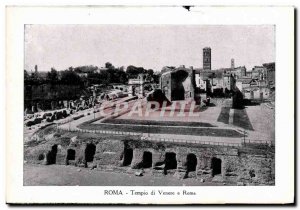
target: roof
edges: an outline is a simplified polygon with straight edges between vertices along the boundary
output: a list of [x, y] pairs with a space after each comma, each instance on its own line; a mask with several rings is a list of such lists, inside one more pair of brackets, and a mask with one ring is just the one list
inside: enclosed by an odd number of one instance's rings
[[238, 78], [236, 82], [242, 82], [242, 84], [250, 84], [252, 80], [252, 78], [239, 78], [239, 80]]
[[177, 71], [183, 70], [190, 73], [193, 69], [184, 67], [180, 66], [182, 67], [178, 67], [174, 69], [173, 69], [166, 67], [167, 69], [167, 71], [166, 71], [160, 75], [162, 76], [168, 74], [173, 73]]
[[195, 69], [195, 73], [200, 75], [199, 76], [204, 80], [210, 79], [212, 78], [216, 78], [221, 79], [225, 76], [230, 76], [230, 74], [232, 71], [232, 69], [230, 68], [221, 68], [223, 69], [211, 70]]
[[242, 68], [246, 68], [242, 66], [243, 67], [237, 67], [233, 69], [231, 68], [222, 68], [211, 70], [204, 70], [201, 68], [196, 68], [194, 69], [196, 74], [203, 73], [214, 73], [218, 72], [218, 73], [222, 72], [223, 73], [228, 73], [233, 72]]

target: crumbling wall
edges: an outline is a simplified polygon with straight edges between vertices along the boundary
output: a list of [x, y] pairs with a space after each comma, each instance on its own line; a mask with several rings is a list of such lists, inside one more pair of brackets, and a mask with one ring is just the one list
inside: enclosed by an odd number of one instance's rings
[[64, 164], [65, 153], [65, 149], [60, 145], [53, 142], [45, 145], [39, 145], [31, 149], [25, 148], [24, 156], [24, 160], [29, 163], [36, 164], [42, 164], [46, 165], [55, 164]]
[[[46, 144], [39, 145], [25, 151], [25, 160], [30, 163], [47, 164], [73, 164], [77, 166], [97, 168], [100, 170], [111, 169], [120, 169], [124, 168], [126, 172], [147, 168], [152, 171], [152, 174], [169, 175], [179, 178], [194, 178], [202, 180], [212, 181], [241, 182], [245, 184], [254, 185], [264, 184], [275, 185], [275, 164], [274, 149], [270, 148], [267, 150], [237, 148], [221, 146], [205, 145], [166, 143], [141, 140], [119, 140], [108, 137], [102, 137], [97, 139], [71, 141], [68, 145], [60, 143], [59, 141], [51, 141]], [[95, 145], [95, 150], [91, 160], [87, 160], [87, 148], [90, 144]], [[75, 150], [75, 155], [74, 160], [68, 160], [68, 150]]]
[[122, 165], [122, 161], [124, 154], [124, 144], [122, 141], [112, 140], [102, 140], [96, 147], [96, 153], [94, 159], [95, 163], [100, 167], [102, 165], [107, 165], [120, 166]]

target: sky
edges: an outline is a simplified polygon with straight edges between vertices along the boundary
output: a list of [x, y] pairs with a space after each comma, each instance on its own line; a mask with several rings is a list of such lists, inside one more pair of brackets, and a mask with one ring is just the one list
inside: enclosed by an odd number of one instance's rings
[[235, 66], [246, 66], [247, 70], [251, 70], [256, 65], [262, 65], [262, 63], [275, 62], [275, 26], [271, 25], [236, 26], [226, 25], [219, 26], [183, 25], [26, 25], [24, 45], [25, 57], [24, 68], [29, 71], [34, 70], [34, 66], [38, 65], [38, 71], [49, 71], [53, 67], [58, 70], [63, 70], [72, 67], [87, 65], [91, 65], [103, 67], [106, 62], [110, 62], [116, 67], [132, 65], [160, 71], [165, 66], [175, 66], [184, 65], [187, 67], [202, 68], [203, 64], [203, 47], [210, 47], [212, 52], [212, 69], [222, 68], [226, 68], [230, 67], [232, 57], [235, 61]]

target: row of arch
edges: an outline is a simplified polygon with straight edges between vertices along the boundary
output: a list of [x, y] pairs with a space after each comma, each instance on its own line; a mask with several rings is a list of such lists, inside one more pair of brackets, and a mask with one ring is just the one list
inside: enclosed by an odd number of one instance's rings
[[[177, 169], [177, 164], [176, 153], [172, 152], [166, 152], [165, 154], [165, 158], [163, 162], [159, 162], [154, 165], [154, 168], [158, 168], [163, 165], [164, 165], [164, 170], [175, 169]], [[195, 154], [191, 153], [187, 154], [186, 163], [187, 172], [189, 172], [196, 171], [197, 163], [197, 158]], [[138, 168], [152, 168], [153, 164], [152, 163], [152, 153], [148, 151], [144, 151], [142, 159], [142, 161], [138, 166]], [[218, 158], [214, 157], [211, 159], [211, 163], [212, 175], [214, 176], [222, 173], [222, 160]], [[133, 149], [129, 148], [124, 150], [123, 166], [127, 166], [131, 165], [132, 160], [133, 156]]]
[[[93, 162], [94, 157], [96, 150], [96, 146], [92, 143], [89, 144], [88, 143], [85, 149], [84, 154], [85, 161], [86, 163], [91, 162]], [[76, 157], [76, 151], [73, 149], [69, 149], [67, 150], [66, 163], [69, 164], [69, 161], [74, 161]]]
[[[163, 169], [166, 170], [173, 169], [177, 169], [177, 164], [176, 153], [172, 152], [165, 152], [165, 158], [163, 162], [159, 162], [154, 165], [154, 168], [158, 168], [162, 165], [164, 165]], [[153, 164], [152, 153], [148, 151], [144, 151], [141, 163], [136, 167], [141, 168], [152, 168]], [[197, 158], [195, 154], [189, 153], [186, 158], [186, 167], [188, 172], [196, 171], [197, 163]], [[88, 143], [84, 152], [85, 158], [86, 163], [93, 161], [96, 150], [96, 146], [92, 143], [89, 144]], [[211, 161], [212, 176], [214, 176], [222, 173], [222, 163], [221, 159], [213, 157]], [[129, 148], [125, 148], [124, 151], [123, 162], [122, 166], [130, 166], [133, 158], [133, 149]], [[56, 164], [57, 145], [53, 145], [51, 151], [47, 155], [47, 164]], [[76, 151], [73, 149], [68, 149], [66, 158], [67, 164], [71, 161], [74, 161], [76, 157]], [[39, 156], [39, 160], [45, 158]]]
[[[58, 147], [56, 144], [52, 146], [50, 151], [45, 155], [46, 154], [39, 154], [38, 159], [39, 161], [46, 160], [46, 163], [49, 164], [56, 164], [57, 149]], [[89, 144], [88, 143], [84, 152], [85, 161], [87, 162], [91, 162], [93, 161], [96, 150], [96, 146], [92, 143]], [[73, 149], [68, 149], [67, 151], [66, 160], [68, 165], [69, 161], [74, 161], [76, 157], [76, 151]]]

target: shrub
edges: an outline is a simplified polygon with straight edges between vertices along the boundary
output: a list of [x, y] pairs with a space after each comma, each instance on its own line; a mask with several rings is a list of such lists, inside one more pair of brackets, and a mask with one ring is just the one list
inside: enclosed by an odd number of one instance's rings
[[52, 116], [52, 113], [44, 113], [42, 118], [45, 119], [49, 116]]
[[56, 115], [53, 114], [50, 119], [51, 119], [51, 121], [52, 123], [55, 119], [56, 121]]
[[76, 120], [80, 118], [84, 117], [84, 114], [81, 114], [81, 115], [73, 117], [73, 120]]
[[57, 112], [56, 117], [57, 120], [64, 118], [63, 112]]
[[35, 124], [41, 123], [43, 119], [44, 118], [37, 118], [34, 120]]
[[26, 126], [30, 127], [30, 126], [34, 125], [33, 121], [28, 121], [27, 123], [26, 121]]
[[62, 113], [64, 118], [68, 116], [66, 109], [65, 111], [64, 109]]

